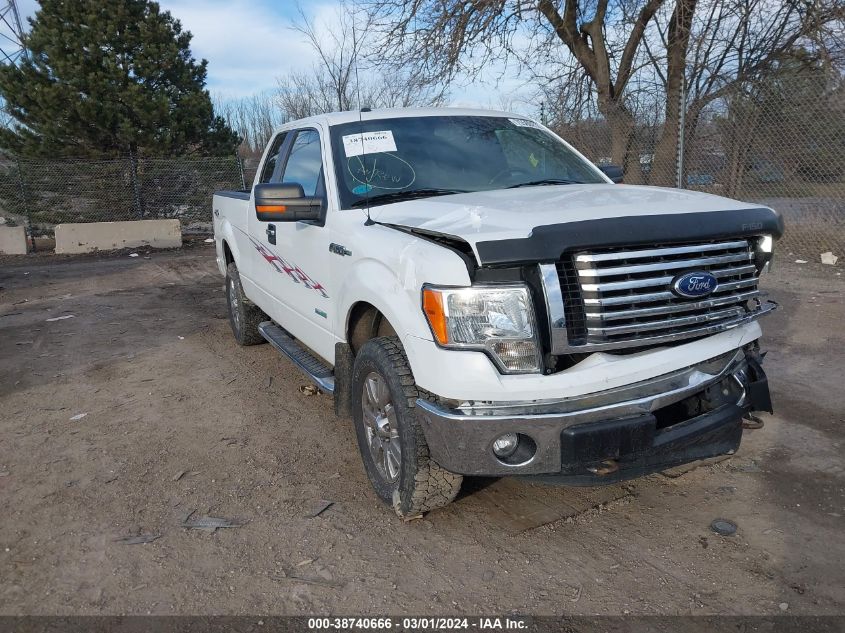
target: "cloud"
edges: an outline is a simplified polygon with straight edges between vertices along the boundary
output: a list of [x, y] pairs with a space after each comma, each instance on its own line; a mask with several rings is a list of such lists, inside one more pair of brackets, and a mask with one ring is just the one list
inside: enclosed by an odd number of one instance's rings
[[276, 77], [290, 70], [305, 70], [315, 62], [314, 52], [298, 33], [290, 29], [290, 20], [280, 12], [254, 1], [242, 0], [205, 0], [201, 3], [194, 0], [164, 0], [160, 4], [181, 21], [183, 27], [193, 34], [192, 51], [197, 59], [204, 58], [209, 60], [209, 89], [231, 97], [245, 96], [272, 88], [276, 85]]
[[[301, 34], [291, 28], [292, 19], [297, 17], [296, 3], [292, 0], [159, 0], [161, 6], [181, 22], [182, 27], [194, 34], [191, 46], [195, 59], [208, 59], [208, 89], [224, 98], [238, 98], [274, 89], [277, 84], [277, 78], [292, 71], [308, 71], [318, 60], [316, 53]], [[514, 68], [503, 68], [501, 64], [490, 64], [472, 79], [460, 78], [451, 91], [451, 105], [500, 108], [506, 100], [517, 109], [531, 112], [537, 108], [526, 102], [525, 80], [520, 78]], [[303, 5], [308, 15], [313, 17], [320, 33], [331, 33], [339, 24], [337, 0], [303, 0]], [[25, 18], [33, 15], [38, 6], [36, 0], [18, 0], [24, 29], [28, 29]]]

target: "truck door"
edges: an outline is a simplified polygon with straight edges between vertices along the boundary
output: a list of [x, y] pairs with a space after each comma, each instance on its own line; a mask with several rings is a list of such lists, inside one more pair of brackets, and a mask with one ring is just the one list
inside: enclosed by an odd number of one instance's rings
[[[258, 220], [252, 207], [249, 222], [254, 261], [253, 278], [258, 290], [265, 295], [270, 317], [306, 345], [330, 362], [334, 359], [334, 339], [329, 330], [330, 298], [333, 292], [329, 261], [330, 230], [323, 223], [295, 222], [266, 222]], [[329, 213], [324, 176], [324, 155], [320, 131], [314, 127], [289, 131], [270, 181], [301, 184], [305, 196], [314, 196], [323, 198], [323, 218]]]
[[[256, 249], [255, 240], [252, 239], [252, 217], [255, 210], [251, 194], [250, 201], [247, 205], [246, 217], [236, 229], [234, 235], [241, 258], [238, 265], [242, 284], [247, 297], [254, 297], [258, 291], [258, 286], [254, 277], [256, 268], [263, 260]], [[261, 172], [255, 177], [255, 183], [269, 183], [277, 169], [280, 156], [285, 148], [285, 143], [288, 133], [280, 132], [273, 139], [269, 146], [266, 157], [262, 164]]]

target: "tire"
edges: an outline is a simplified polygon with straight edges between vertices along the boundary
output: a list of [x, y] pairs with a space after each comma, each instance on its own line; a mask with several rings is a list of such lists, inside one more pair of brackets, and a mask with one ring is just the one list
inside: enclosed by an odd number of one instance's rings
[[255, 345], [266, 342], [257, 329], [260, 323], [269, 319], [265, 313], [248, 299], [244, 294], [236, 264], [232, 262], [227, 265], [226, 286], [226, 297], [230, 324], [236, 341], [242, 346]]
[[352, 400], [353, 418], [360, 451], [366, 472], [376, 492], [382, 500], [391, 505], [400, 517], [408, 519], [449, 504], [459, 492], [463, 476], [445, 470], [431, 459], [423, 431], [417, 420], [415, 405], [419, 392], [405, 354], [397, 336], [372, 338], [362, 346], [355, 358], [352, 379]]

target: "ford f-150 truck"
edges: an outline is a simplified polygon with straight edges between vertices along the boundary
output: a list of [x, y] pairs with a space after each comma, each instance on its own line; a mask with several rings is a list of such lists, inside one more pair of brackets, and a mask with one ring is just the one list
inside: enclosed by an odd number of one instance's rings
[[699, 192], [618, 184], [543, 125], [517, 114], [465, 109], [365, 110], [317, 116], [285, 124], [270, 140], [250, 191], [220, 191], [212, 198], [217, 261], [224, 275], [231, 327], [241, 346], [269, 341], [333, 398], [336, 414], [353, 419], [364, 467], [377, 494], [405, 518], [450, 503], [466, 475], [516, 476], [569, 485], [603, 485], [738, 449], [745, 416], [773, 409], [761, 362], [759, 318], [775, 308], [757, 287], [783, 229], [782, 218], [771, 209]]

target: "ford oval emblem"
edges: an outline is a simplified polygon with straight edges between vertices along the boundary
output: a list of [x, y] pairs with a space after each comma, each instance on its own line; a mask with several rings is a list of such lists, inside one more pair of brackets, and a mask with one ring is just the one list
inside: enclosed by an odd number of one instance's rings
[[718, 281], [715, 276], [707, 272], [692, 272], [684, 274], [678, 277], [673, 281], [672, 288], [673, 292], [680, 297], [685, 298], [700, 298], [705, 297], [713, 293], [716, 289], [718, 285]]

